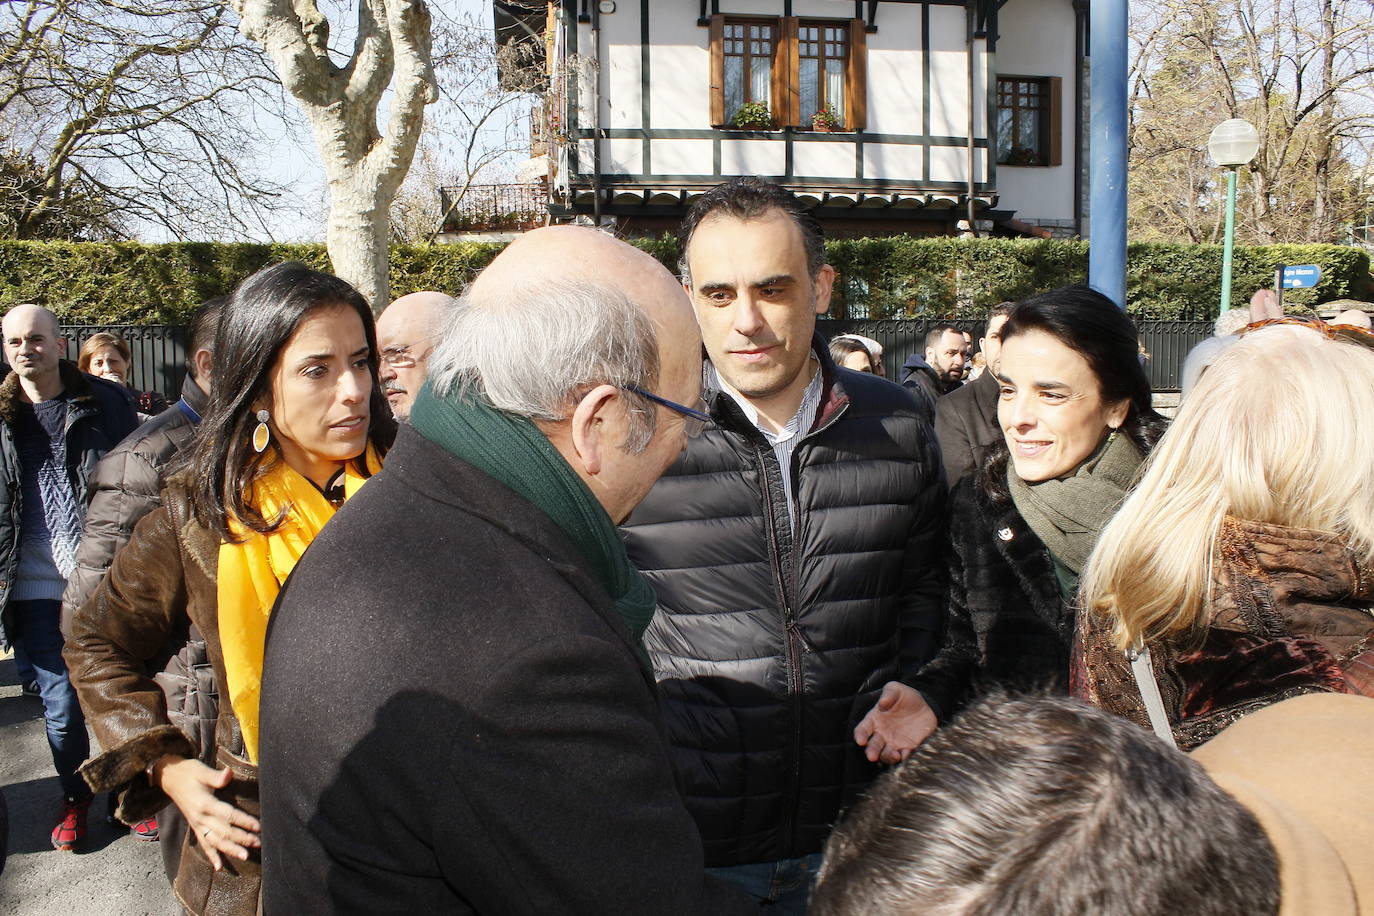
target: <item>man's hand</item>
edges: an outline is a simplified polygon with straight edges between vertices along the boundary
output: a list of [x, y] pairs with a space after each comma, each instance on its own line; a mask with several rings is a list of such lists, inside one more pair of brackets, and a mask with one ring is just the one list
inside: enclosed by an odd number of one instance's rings
[[856, 743], [864, 748], [868, 761], [892, 764], [901, 762], [935, 730], [938, 724], [935, 715], [919, 692], [899, 682], [891, 681], [886, 684], [876, 705], [867, 714], [855, 729], [854, 736]]

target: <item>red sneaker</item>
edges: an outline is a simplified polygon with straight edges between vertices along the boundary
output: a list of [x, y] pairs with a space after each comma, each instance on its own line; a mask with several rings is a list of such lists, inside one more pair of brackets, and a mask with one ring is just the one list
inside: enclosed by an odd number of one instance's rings
[[159, 830], [157, 818], [154, 816], [138, 822], [132, 825], [130, 829], [131, 834], [138, 840], [150, 842], [155, 842], [159, 840]]
[[51, 841], [54, 848], [63, 851], [71, 851], [86, 836], [88, 810], [91, 803], [91, 795], [79, 799], [68, 797], [64, 798], [62, 817], [51, 833]]

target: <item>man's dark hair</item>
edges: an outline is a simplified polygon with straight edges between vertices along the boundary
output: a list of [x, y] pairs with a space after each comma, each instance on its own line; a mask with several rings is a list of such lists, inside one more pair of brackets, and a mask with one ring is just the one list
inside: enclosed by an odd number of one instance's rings
[[203, 349], [213, 353], [215, 348], [215, 335], [221, 312], [225, 304], [228, 300], [228, 296], [218, 296], [207, 300], [199, 306], [193, 315], [189, 327], [186, 366], [192, 378], [197, 377], [194, 362], [194, 353]]
[[884, 776], [831, 835], [809, 913], [818, 916], [924, 913], [984, 916], [1110, 913], [1119, 916], [1160, 916], [1185, 911], [1194, 916], [1277, 914], [1280, 898], [1277, 854], [1254, 815], [1214, 783], [1198, 763], [1129, 721], [1066, 697], [1013, 698], [994, 694], [930, 737], [902, 766]]
[[987, 320], [991, 323], [991, 320], [1000, 316], [1009, 316], [1017, 303], [1009, 300], [1010, 301], [1004, 301], [992, 307], [989, 311]]
[[702, 220], [717, 212], [742, 220], [760, 219], [773, 209], [781, 210], [792, 219], [801, 234], [810, 276], [814, 277], [825, 263], [824, 232], [810, 210], [804, 207], [791, 192], [776, 184], [756, 176], [745, 176], [723, 182], [700, 196], [691, 204], [678, 231], [680, 257], [679, 272], [684, 283], [691, 285], [687, 254], [691, 239]]
[[935, 325], [927, 332], [925, 339], [925, 345], [927, 349], [931, 349], [938, 348], [941, 342], [943, 336], [947, 331], [951, 331], [962, 336], [962, 331], [954, 325], [942, 322]]

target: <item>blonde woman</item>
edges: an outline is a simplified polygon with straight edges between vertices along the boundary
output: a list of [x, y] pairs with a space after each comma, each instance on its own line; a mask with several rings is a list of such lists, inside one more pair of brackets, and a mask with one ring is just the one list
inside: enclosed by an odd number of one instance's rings
[[1321, 691], [1374, 694], [1374, 425], [1374, 337], [1366, 331], [1299, 319], [1280, 319], [1253, 324], [1208, 370], [1149, 460], [1148, 471], [1097, 542], [1082, 581], [1079, 641], [1073, 688], [1077, 695], [1146, 726], [1148, 718], [1126, 651], [1147, 646], [1173, 737], [1186, 749], [1198, 745], [1243, 715], [1293, 695]]

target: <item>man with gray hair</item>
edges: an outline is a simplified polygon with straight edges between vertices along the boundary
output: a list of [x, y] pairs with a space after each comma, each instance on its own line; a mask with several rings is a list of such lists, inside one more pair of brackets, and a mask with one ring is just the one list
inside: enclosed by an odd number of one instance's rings
[[380, 472], [322, 531], [279, 596], [265, 658], [262, 701], [263, 897], [265, 912], [671, 913], [743, 913], [746, 903], [706, 877], [699, 836], [675, 788], [641, 636], [654, 610], [654, 593], [626, 556], [615, 529], [702, 425], [700, 340], [690, 303], [667, 271], [649, 256], [595, 230], [558, 226], [530, 232], [510, 245], [473, 284], [430, 358], [429, 377]]

